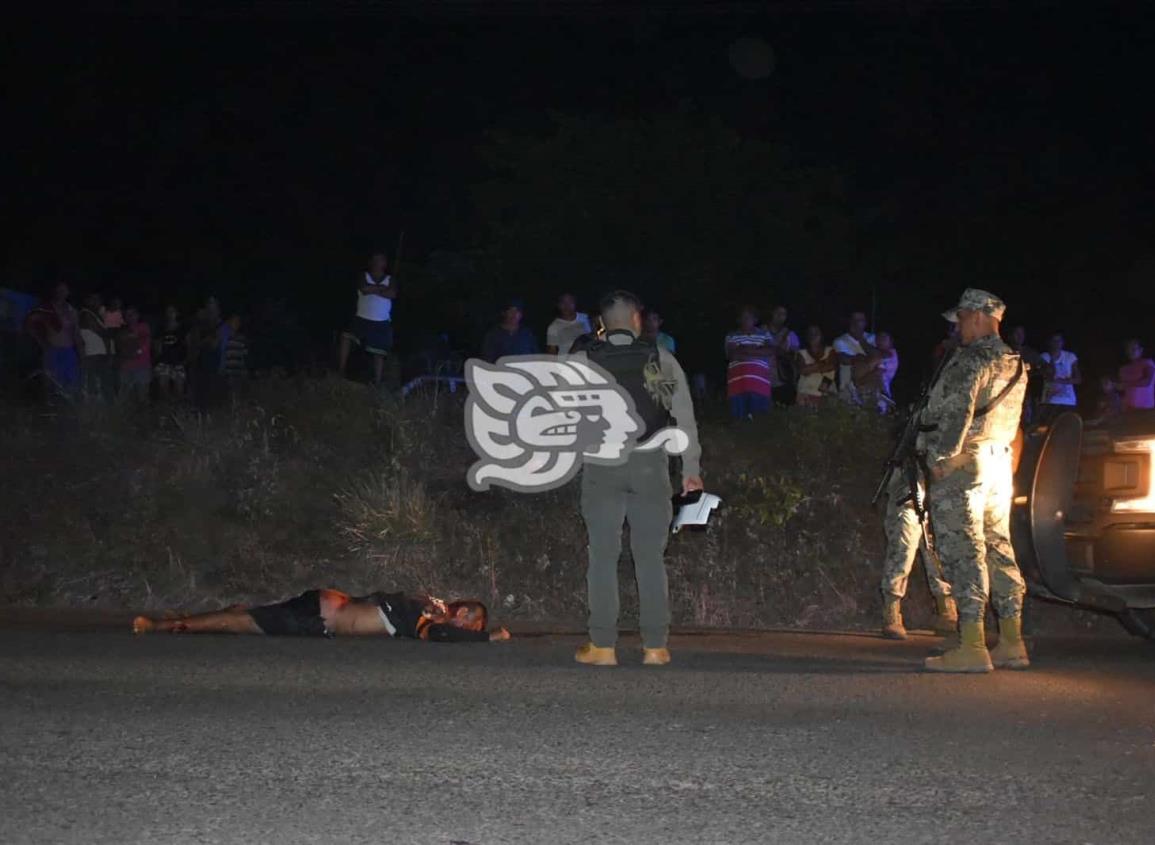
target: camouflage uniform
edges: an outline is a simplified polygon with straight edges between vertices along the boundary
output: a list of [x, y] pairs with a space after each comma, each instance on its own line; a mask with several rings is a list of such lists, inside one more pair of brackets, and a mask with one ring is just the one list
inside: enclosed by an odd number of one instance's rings
[[898, 504], [909, 495], [909, 485], [902, 472], [894, 472], [887, 493], [884, 527], [887, 543], [882, 572], [881, 591], [885, 600], [891, 597], [901, 599], [905, 597], [908, 581], [915, 560], [921, 550], [921, 557], [930, 590], [937, 599], [952, 595], [949, 583], [944, 579], [942, 565], [935, 552], [924, 541], [923, 526], [912, 504], [908, 501]]
[[[937, 547], [957, 602], [960, 623], [982, 621], [989, 594], [999, 619], [1017, 619], [1021, 614], [1025, 587], [1010, 540], [1009, 521], [1013, 492], [1012, 445], [1017, 433], [1027, 382], [1019, 357], [997, 336], [986, 336], [958, 349], [931, 391], [922, 421], [929, 430], [919, 434], [918, 449], [925, 454], [928, 466], [944, 475], [930, 487], [930, 513]], [[987, 298], [1001, 318], [1002, 302], [986, 292], [968, 290], [959, 306], [979, 309], [983, 303], [969, 304], [966, 297]], [[976, 410], [987, 406], [1006, 389], [1002, 399], [984, 414], [976, 416]]]

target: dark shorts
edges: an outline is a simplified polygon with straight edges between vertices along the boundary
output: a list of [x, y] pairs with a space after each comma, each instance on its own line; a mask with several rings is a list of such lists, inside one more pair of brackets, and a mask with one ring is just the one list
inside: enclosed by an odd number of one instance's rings
[[771, 396], [747, 392], [728, 397], [732, 418], [740, 419], [757, 414], [766, 414], [770, 408]]
[[393, 334], [391, 321], [372, 321], [355, 315], [345, 335], [361, 346], [365, 352], [376, 355], [386, 355], [391, 351], [393, 344]]
[[296, 597], [280, 603], [248, 609], [249, 614], [266, 635], [285, 636], [328, 636], [320, 610], [320, 590], [309, 590]]
[[60, 388], [68, 391], [79, 385], [80, 373], [79, 360], [75, 349], [71, 347], [49, 347], [45, 352], [45, 369]]

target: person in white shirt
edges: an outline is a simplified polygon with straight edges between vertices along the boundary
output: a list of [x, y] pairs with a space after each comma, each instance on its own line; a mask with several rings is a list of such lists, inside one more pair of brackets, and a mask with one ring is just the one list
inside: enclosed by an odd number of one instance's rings
[[85, 299], [84, 306], [78, 313], [80, 335], [83, 342], [83, 393], [86, 398], [95, 400], [112, 399], [114, 392], [114, 381], [111, 369], [110, 344], [108, 338], [109, 333], [100, 314], [103, 310], [100, 295], [90, 294]]
[[853, 312], [850, 317], [848, 331], [834, 340], [833, 346], [839, 357], [839, 394], [846, 401], [857, 404], [861, 401], [854, 380], [854, 368], [862, 369], [878, 356], [875, 335], [866, 331], [867, 322], [865, 312]]
[[382, 380], [385, 357], [392, 351], [393, 337], [391, 317], [392, 305], [397, 293], [397, 285], [387, 273], [387, 258], [383, 251], [370, 256], [368, 267], [358, 285], [358, 298], [356, 314], [349, 327], [342, 335], [339, 356], [339, 371], [344, 376], [351, 347], [354, 342], [373, 358], [374, 384], [379, 385]]
[[1077, 357], [1073, 352], [1064, 349], [1064, 336], [1057, 331], [1051, 337], [1048, 344], [1048, 351], [1041, 353], [1043, 376], [1043, 385], [1040, 409], [1040, 421], [1045, 423], [1064, 411], [1073, 410], [1077, 405], [1076, 385], [1080, 384], [1082, 380]]
[[588, 315], [577, 311], [574, 295], [565, 292], [558, 298], [557, 305], [559, 316], [552, 321], [547, 328], [546, 351], [550, 354], [568, 354], [576, 339], [593, 331]]

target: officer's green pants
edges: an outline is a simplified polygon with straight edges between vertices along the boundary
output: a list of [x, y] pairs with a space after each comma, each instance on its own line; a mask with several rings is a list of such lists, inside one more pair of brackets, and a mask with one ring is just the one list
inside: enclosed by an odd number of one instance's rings
[[613, 647], [617, 641], [619, 608], [618, 565], [621, 551], [623, 523], [628, 522], [639, 597], [639, 625], [644, 646], [648, 648], [666, 647], [670, 617], [664, 556], [672, 517], [671, 490], [668, 459], [663, 451], [654, 453], [633, 453], [626, 464], [618, 466], [585, 465], [582, 472], [582, 514], [587, 527], [589, 556], [587, 577], [590, 639], [597, 647]]

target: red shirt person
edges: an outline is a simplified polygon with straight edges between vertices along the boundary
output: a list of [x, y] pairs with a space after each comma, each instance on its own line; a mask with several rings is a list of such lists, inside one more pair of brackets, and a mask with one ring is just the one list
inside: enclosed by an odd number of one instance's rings
[[1145, 356], [1144, 348], [1138, 339], [1129, 339], [1124, 346], [1127, 363], [1120, 367], [1117, 381], [1111, 386], [1121, 395], [1123, 411], [1155, 409], [1155, 361]]
[[754, 307], [746, 306], [739, 312], [738, 329], [725, 337], [725, 349], [728, 362], [727, 375], [727, 392], [732, 416], [736, 419], [751, 418], [756, 414], [763, 414], [769, 410], [771, 394], [771, 372], [775, 357], [773, 341], [769, 333], [757, 327], [758, 316]]

